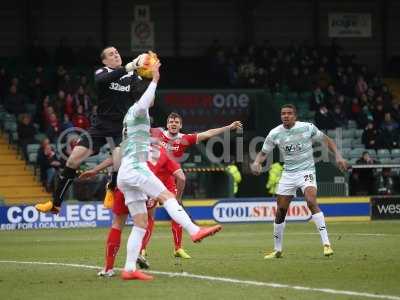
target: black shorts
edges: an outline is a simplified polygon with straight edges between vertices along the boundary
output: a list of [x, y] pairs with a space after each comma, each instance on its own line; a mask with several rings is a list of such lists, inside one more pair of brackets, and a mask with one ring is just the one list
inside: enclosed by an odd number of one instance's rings
[[122, 140], [122, 122], [118, 122], [118, 124], [116, 123], [99, 124], [94, 127], [90, 127], [87, 132], [88, 133], [81, 134], [80, 138], [77, 145], [93, 150], [93, 154], [97, 154], [102, 146], [108, 143], [111, 149], [112, 149], [120, 144]]

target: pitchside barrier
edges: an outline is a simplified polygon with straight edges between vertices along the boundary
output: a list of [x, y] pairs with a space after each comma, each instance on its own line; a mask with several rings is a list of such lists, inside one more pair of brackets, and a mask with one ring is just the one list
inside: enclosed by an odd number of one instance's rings
[[[46, 228], [51, 229], [76, 228], [109, 227], [113, 218], [110, 210], [104, 208], [100, 202], [72, 202], [68, 201], [63, 204], [60, 215], [45, 214], [37, 212], [33, 206], [0, 206], [0, 230], [22, 230]], [[273, 222], [276, 211], [276, 203], [274, 198], [224, 198], [226, 199], [188, 200], [184, 201], [185, 208], [192, 217], [201, 223], [217, 222], [222, 223], [230, 223]], [[340, 197], [338, 198], [319, 198], [320, 206], [328, 221], [362, 221], [371, 220], [370, 197]], [[288, 221], [307, 222], [311, 219], [311, 214], [303, 198], [295, 198], [290, 207], [287, 218]], [[170, 221], [166, 212], [161, 206], [156, 213], [156, 221], [161, 222]], [[127, 224], [132, 224], [130, 219]], [[390, 212], [391, 208], [385, 210]]]

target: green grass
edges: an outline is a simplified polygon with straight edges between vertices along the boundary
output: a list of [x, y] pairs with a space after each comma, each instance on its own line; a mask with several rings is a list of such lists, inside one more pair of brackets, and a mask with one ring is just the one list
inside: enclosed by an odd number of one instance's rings
[[[225, 225], [223, 231], [216, 236], [199, 244], [192, 244], [186, 237], [184, 242], [187, 250], [194, 258], [190, 260], [178, 260], [172, 256], [172, 238], [169, 227], [163, 226], [156, 227], [149, 249], [149, 259], [153, 270], [171, 272], [184, 272], [201, 275], [320, 288], [400, 296], [400, 250], [400, 222], [362, 222], [358, 223], [329, 223], [328, 228], [335, 253], [333, 258], [323, 258], [319, 237], [313, 224], [291, 223], [287, 225], [285, 234], [283, 259], [268, 261], [263, 260], [264, 251], [272, 249], [272, 224]], [[97, 270], [59, 266], [0, 263], [0, 299], [131, 299], [307, 299], [364, 299], [354, 296], [322, 293], [317, 291], [304, 291], [287, 288], [276, 288], [163, 275], [156, 275], [156, 280], [149, 282], [124, 282], [117, 277], [110, 279], [96, 278]], [[71, 263], [101, 266], [103, 262], [104, 242], [107, 233], [107, 229], [72, 229], [70, 230], [47, 230], [0, 232], [0, 260], [33, 261]], [[125, 257], [125, 245], [129, 229], [123, 233], [123, 241], [117, 261], [117, 267], [122, 267]]]

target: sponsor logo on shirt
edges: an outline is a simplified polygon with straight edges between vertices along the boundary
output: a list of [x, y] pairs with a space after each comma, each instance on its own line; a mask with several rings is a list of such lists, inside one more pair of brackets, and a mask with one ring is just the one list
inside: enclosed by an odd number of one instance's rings
[[110, 84], [109, 89], [123, 92], [130, 92], [130, 85], [126, 85], [126, 86], [121, 85], [118, 83], [113, 82], [111, 83]]

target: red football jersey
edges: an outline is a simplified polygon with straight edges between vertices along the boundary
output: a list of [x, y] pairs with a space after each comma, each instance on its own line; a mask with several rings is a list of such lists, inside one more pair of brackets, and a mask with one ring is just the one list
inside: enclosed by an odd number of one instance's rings
[[171, 159], [165, 149], [160, 146], [159, 151], [151, 150], [150, 158], [147, 163], [150, 169], [161, 181], [169, 191], [176, 195], [177, 191], [175, 182], [174, 173], [181, 168], [179, 164], [175, 160]]
[[175, 158], [181, 159], [185, 152], [186, 148], [187, 148], [197, 143], [197, 133], [189, 134], [185, 134], [179, 133], [175, 136], [171, 136], [167, 130], [158, 129], [160, 130], [152, 130], [152, 135], [159, 138], [163, 147], [169, 152], [172, 153]]

